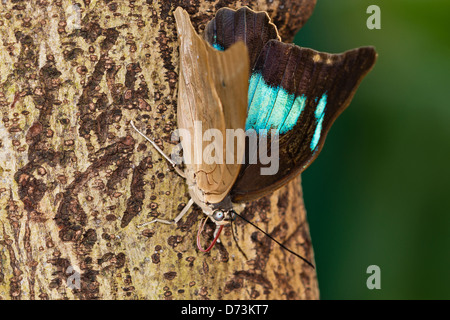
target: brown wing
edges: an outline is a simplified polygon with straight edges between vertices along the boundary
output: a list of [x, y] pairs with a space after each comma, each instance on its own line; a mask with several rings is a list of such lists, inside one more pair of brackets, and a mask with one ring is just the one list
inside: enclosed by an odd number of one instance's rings
[[215, 16], [207, 25], [205, 29], [205, 39], [215, 48], [221, 50], [225, 50], [238, 41], [243, 41], [246, 45], [248, 49], [250, 62], [250, 68], [252, 68], [265, 44], [272, 39], [281, 40], [276, 27], [271, 21], [268, 13], [264, 11], [256, 12], [245, 6], [237, 10], [226, 8], [222, 8], [217, 11]]
[[[231, 46], [228, 50], [221, 52], [214, 49], [196, 33], [185, 10], [177, 7], [175, 14], [180, 45], [180, 62], [178, 102], [178, 123], [179, 129], [184, 129], [191, 137], [190, 141], [182, 138], [183, 154], [186, 162], [188, 184], [194, 185], [203, 196], [201, 200], [208, 203], [218, 203], [228, 194], [239, 173], [241, 165], [235, 161], [229, 164], [226, 163], [226, 145], [226, 129], [244, 129], [246, 117], [249, 70], [248, 52], [244, 43], [239, 42]], [[203, 135], [209, 132], [213, 133], [214, 138], [209, 141], [203, 141]], [[216, 160], [212, 162], [210, 157], [204, 154], [215, 156]], [[218, 139], [214, 134], [222, 135], [223, 140]]]

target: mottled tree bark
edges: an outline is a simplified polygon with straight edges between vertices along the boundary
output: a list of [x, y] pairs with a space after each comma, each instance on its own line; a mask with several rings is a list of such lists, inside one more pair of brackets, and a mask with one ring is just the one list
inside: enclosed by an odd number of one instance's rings
[[[233, 239], [230, 227], [226, 227], [219, 244], [207, 255], [196, 249], [195, 240], [199, 221], [203, 213], [195, 207], [175, 227], [156, 223], [143, 228], [137, 226], [155, 217], [170, 219], [176, 216], [188, 200], [188, 192], [184, 180], [177, 175], [149, 144], [133, 131], [128, 123], [132, 120], [169, 153], [173, 147], [170, 138], [176, 124], [178, 65], [177, 37], [172, 12], [178, 6], [184, 7], [191, 15], [194, 24], [200, 32], [221, 6], [237, 7], [247, 5], [256, 10], [267, 10], [278, 26], [283, 39], [289, 41], [311, 13], [316, 1], [298, 0], [236, 1], [181, 0], [177, 1], [47, 0], [7, 0], [0, 3], [0, 110], [0, 299], [315, 299], [319, 296], [315, 271], [245, 222], [237, 219], [235, 231], [241, 252]], [[313, 255], [299, 178], [272, 195], [248, 205], [243, 214], [289, 247], [313, 261]], [[211, 241], [213, 225], [207, 227], [203, 242]]]

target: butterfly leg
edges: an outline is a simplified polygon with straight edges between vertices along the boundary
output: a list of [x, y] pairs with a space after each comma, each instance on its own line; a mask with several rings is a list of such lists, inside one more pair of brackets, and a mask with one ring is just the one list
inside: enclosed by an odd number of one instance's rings
[[166, 220], [157, 218], [151, 221], [138, 225], [138, 227], [142, 227], [155, 222], [158, 222], [166, 224], [174, 224], [176, 225], [181, 218], [186, 214], [192, 205], [193, 205], [194, 201], [195, 200], [191, 199], [189, 201], [180, 213], [172, 220]]
[[178, 167], [176, 163], [171, 159], [158, 147], [156, 143], [145, 135], [139, 130], [136, 128], [133, 122], [134, 121], [130, 121], [131, 126], [142, 136], [148, 141], [149, 141], [156, 150], [170, 163], [175, 170], [181, 177], [186, 178], [186, 176], [184, 172], [180, 169]]

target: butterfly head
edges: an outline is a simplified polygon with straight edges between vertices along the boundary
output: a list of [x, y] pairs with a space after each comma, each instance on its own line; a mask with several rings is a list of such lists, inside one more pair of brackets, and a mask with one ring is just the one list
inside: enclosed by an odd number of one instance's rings
[[[236, 218], [237, 214], [233, 209], [224, 210], [219, 207], [212, 211], [200, 224], [199, 229], [197, 235], [197, 246], [199, 250], [203, 252], [207, 252], [211, 250], [214, 245], [218, 240], [221, 232], [224, 226], [229, 224]], [[216, 229], [214, 233], [214, 238], [210, 245], [209, 245], [205, 250], [200, 243], [200, 236], [203, 231], [206, 221], [210, 218], [216, 225]]]
[[221, 225], [226, 225], [230, 223], [235, 220], [236, 216], [236, 212], [232, 209], [226, 210], [220, 209], [215, 209], [210, 216], [210, 218], [214, 221], [216, 225], [220, 226]]

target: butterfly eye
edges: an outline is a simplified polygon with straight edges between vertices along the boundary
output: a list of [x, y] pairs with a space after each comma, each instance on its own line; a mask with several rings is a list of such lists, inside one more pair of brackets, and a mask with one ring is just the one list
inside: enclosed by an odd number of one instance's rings
[[212, 218], [216, 221], [222, 221], [224, 219], [225, 215], [223, 211], [221, 210], [217, 210], [213, 213]]

